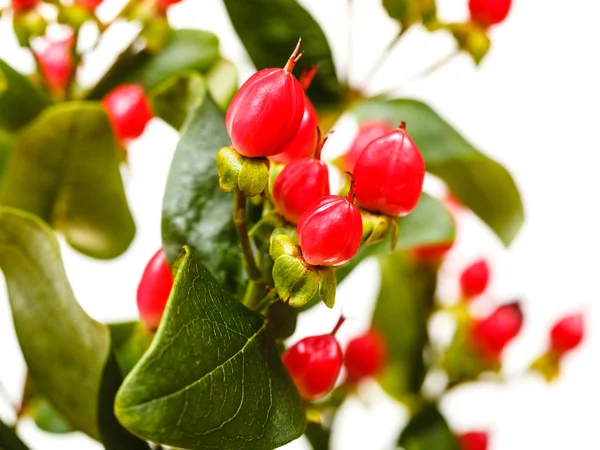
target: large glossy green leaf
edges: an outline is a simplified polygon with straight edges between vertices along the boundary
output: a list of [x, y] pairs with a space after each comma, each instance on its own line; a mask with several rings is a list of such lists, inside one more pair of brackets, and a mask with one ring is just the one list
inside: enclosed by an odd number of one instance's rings
[[10, 132], [15, 131], [29, 122], [42, 112], [42, 110], [50, 104], [50, 100], [45, 95], [32, 85], [27, 78], [12, 68], [4, 61], [0, 59], [0, 128]]
[[231, 143], [225, 127], [223, 116], [210, 97], [206, 94], [184, 128], [171, 165], [163, 202], [162, 230], [163, 246], [170, 263], [176, 259], [183, 245], [189, 245], [219, 282], [228, 292], [235, 293], [240, 285], [241, 267], [240, 252], [232, 219], [232, 195], [220, 190], [216, 165], [216, 154], [219, 149]]
[[459, 450], [459, 445], [456, 438], [453, 434], [443, 416], [435, 405], [427, 405], [413, 417], [401, 434], [398, 444], [402, 446], [404, 450]]
[[108, 324], [111, 336], [112, 348], [119, 366], [124, 377], [129, 373], [141, 358], [150, 345], [155, 334], [146, 328], [141, 322], [124, 322], [122, 323]]
[[254, 0], [250, 7], [247, 2], [236, 0], [224, 0], [231, 22], [257, 69], [273, 67], [283, 67], [300, 37], [302, 38], [302, 48], [305, 52], [300, 65], [319, 65], [319, 70], [308, 91], [311, 99], [317, 106], [338, 102], [343, 94], [343, 89], [338, 81], [330, 47], [324, 34], [317, 22], [296, 0]]
[[47, 432], [52, 433], [61, 434], [75, 431], [75, 429], [68, 421], [65, 416], [60, 413], [47, 397], [42, 394], [35, 386], [35, 382], [29, 373], [27, 375], [21, 404], [22, 414], [31, 417], [34, 421], [38, 428]]
[[13, 141], [11, 136], [7, 133], [0, 130], [0, 183], [2, 182], [5, 172], [10, 160], [12, 153], [12, 147]]
[[280, 359], [273, 339], [268, 331], [266, 319], [226, 294], [197, 258], [186, 249], [186, 254], [180, 263], [172, 293], [166, 311], [150, 349], [126, 379], [117, 396], [115, 410], [121, 423], [134, 433], [156, 443], [190, 449], [273, 449], [298, 437], [304, 432], [305, 424], [304, 412], [300, 398]]
[[200, 76], [192, 72], [193, 73], [183, 73], [179, 76], [173, 78], [164, 83], [157, 89], [152, 97], [152, 108], [155, 114], [178, 131], [180, 129], [191, 112], [197, 107], [197, 103], [203, 98], [203, 94], [205, 89], [203, 80]]
[[380, 259], [381, 277], [381, 286], [372, 319], [372, 325], [384, 335], [388, 348], [388, 362], [384, 371], [380, 376], [379, 381], [382, 387], [393, 397], [401, 401], [410, 402], [412, 396], [418, 394], [426, 373], [424, 357], [424, 349], [428, 342], [427, 322], [433, 306], [437, 275], [435, 267], [416, 265], [406, 254], [396, 253]]
[[16, 433], [14, 429], [8, 426], [1, 421], [0, 422], [0, 450], [28, 450], [28, 448], [19, 438]]
[[27, 211], [37, 215], [63, 234], [71, 245], [81, 252], [97, 258], [113, 258], [125, 251], [134, 237], [135, 227], [126, 200], [119, 167], [119, 155], [112, 129], [104, 111], [99, 104], [73, 102], [56, 105], [49, 108], [31, 124], [22, 130], [15, 139], [12, 157], [0, 193], [0, 203]]
[[[145, 444], [127, 433], [116, 421], [111, 407], [121, 375], [115, 363], [111, 366], [110, 336], [107, 328], [89, 317], [78, 304], [74, 297], [63, 267], [58, 243], [51, 229], [36, 216], [8, 207], [0, 207], [0, 266], [5, 276], [14, 324], [23, 355], [36, 388], [76, 428], [95, 438], [102, 438], [107, 450], [127, 448], [134, 450], [148, 448]], [[120, 446], [119, 442], [127, 443], [127, 447]]]
[[513, 179], [505, 168], [476, 149], [428, 106], [415, 100], [399, 99], [394, 100], [370, 99], [359, 104], [353, 111], [360, 121], [372, 118], [381, 118], [394, 123], [406, 121], [408, 131], [424, 156], [427, 171], [441, 178], [458, 198], [485, 222], [489, 225], [505, 244], [509, 244], [518, 232], [524, 220], [524, 213], [520, 195]]

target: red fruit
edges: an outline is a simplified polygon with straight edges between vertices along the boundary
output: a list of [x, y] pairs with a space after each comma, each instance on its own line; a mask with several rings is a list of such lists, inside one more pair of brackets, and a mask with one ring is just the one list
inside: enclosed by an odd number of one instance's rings
[[51, 40], [44, 38], [45, 46], [42, 51], [36, 52], [36, 56], [42, 73], [50, 90], [56, 93], [64, 92], [69, 81], [73, 68], [73, 59], [71, 53], [72, 46], [74, 45], [74, 37], [71, 35], [66, 38], [59, 40]]
[[347, 153], [342, 156], [341, 161], [343, 169], [350, 172], [354, 171], [355, 164], [358, 158], [365, 148], [374, 140], [386, 134], [393, 132], [394, 128], [386, 122], [381, 120], [372, 120], [364, 122], [360, 126], [358, 132]]
[[487, 27], [493, 25], [503, 22], [507, 17], [511, 7], [512, 0], [469, 0], [469, 8], [472, 20]]
[[555, 323], [551, 330], [550, 337], [550, 349], [560, 355], [563, 355], [579, 346], [583, 339], [584, 335], [584, 319], [581, 313], [567, 316]]
[[297, 224], [302, 214], [313, 204], [323, 197], [330, 194], [328, 169], [326, 164], [319, 159], [322, 146], [326, 140], [325, 138], [317, 151], [316, 158], [303, 158], [295, 161], [286, 166], [277, 177], [273, 187], [272, 197], [274, 205], [280, 214], [289, 222]]
[[142, 134], [146, 126], [153, 116], [149, 102], [142, 88], [138, 85], [126, 84], [113, 89], [103, 100], [104, 107], [112, 123], [118, 138], [123, 141], [137, 138]]
[[168, 8], [170, 6], [181, 2], [181, 0], [157, 0], [156, 3], [157, 7], [164, 10]]
[[75, 4], [85, 8], [89, 10], [93, 10], [100, 5], [103, 1], [104, 0], [75, 0]]
[[305, 261], [312, 265], [334, 266], [341, 265], [351, 260], [358, 250], [362, 239], [362, 220], [359, 209], [353, 204], [354, 192], [354, 178], [352, 178], [352, 185], [346, 198], [335, 195], [328, 195], [313, 203], [300, 217], [297, 227], [297, 234]]
[[461, 450], [487, 450], [488, 446], [488, 434], [483, 431], [471, 431], [458, 436], [459, 444]]
[[34, 8], [38, 5], [39, 1], [40, 0], [12, 0], [11, 2], [11, 6], [13, 10], [18, 11], [24, 11], [29, 10]]
[[152, 257], [145, 268], [137, 290], [137, 304], [141, 320], [150, 328], [157, 328], [159, 324], [167, 303], [174, 282], [171, 270], [167, 263], [163, 250], [159, 249]]
[[335, 337], [335, 333], [344, 321], [343, 316], [330, 334], [308, 337], [295, 344], [282, 355], [282, 359], [302, 397], [308, 400], [313, 400], [323, 396], [332, 389], [340, 373], [343, 358], [341, 349]]
[[416, 260], [423, 263], [439, 263], [443, 260], [446, 255], [452, 248], [454, 244], [454, 241], [448, 243], [427, 245], [416, 247], [411, 251]]
[[344, 364], [346, 368], [348, 380], [355, 382], [368, 377], [376, 376], [384, 366], [386, 358], [386, 342], [377, 330], [372, 329], [368, 332], [353, 339], [349, 342], [344, 355]]
[[460, 277], [460, 284], [462, 296], [467, 300], [482, 294], [488, 286], [490, 275], [489, 266], [485, 260], [481, 259], [473, 263], [463, 271]]
[[399, 128], [372, 141], [359, 156], [356, 162], [354, 173], [356, 180], [356, 197], [358, 202], [363, 208], [373, 212], [396, 217], [404, 216], [412, 211], [419, 201], [425, 174], [425, 165], [420, 152], [405, 130], [405, 126], [403, 122]]
[[498, 359], [507, 344], [518, 335], [522, 326], [523, 320], [522, 312], [518, 303], [514, 302], [500, 307], [487, 317], [475, 321], [472, 330], [472, 342], [481, 352], [484, 356], [492, 360]]
[[295, 138], [303, 118], [305, 107], [305, 96], [302, 87], [292, 74], [293, 67], [300, 56], [298, 52], [300, 41], [283, 69], [277, 68], [264, 69], [256, 73], [245, 82], [238, 91], [231, 102], [226, 114], [226, 126], [234, 148], [241, 154], [248, 157], [261, 157], [274, 155], [285, 150]]

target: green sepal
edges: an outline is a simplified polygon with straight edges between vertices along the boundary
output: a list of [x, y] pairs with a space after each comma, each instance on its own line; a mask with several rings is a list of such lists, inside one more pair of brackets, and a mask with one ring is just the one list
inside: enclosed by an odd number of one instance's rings
[[391, 235], [391, 251], [395, 249], [398, 240], [399, 232], [398, 220], [396, 218], [380, 214], [375, 214], [362, 210], [361, 212], [363, 227], [362, 243], [365, 245], [369, 245], [374, 244], [383, 240], [389, 235]]
[[237, 186], [238, 176], [243, 164], [243, 157], [231, 147], [224, 147], [219, 150], [216, 157], [217, 169], [219, 176], [219, 184], [221, 189], [227, 192], [231, 191]]
[[542, 375], [546, 382], [550, 383], [554, 381], [559, 377], [560, 373], [560, 357], [556, 352], [548, 351], [532, 362], [529, 368], [530, 371], [538, 373]]
[[475, 23], [471, 22], [448, 25], [448, 29], [453, 35], [460, 49], [469, 54], [477, 65], [481, 62], [488, 52], [491, 46], [491, 42], [487, 34], [486, 29]]
[[270, 248], [269, 252], [272, 259], [276, 261], [279, 257], [284, 255], [297, 256], [301, 255], [301, 251], [299, 246], [288, 236], [282, 234], [274, 236], [271, 240]]
[[333, 308], [335, 302], [336, 286], [337, 285], [335, 273], [332, 268], [328, 267], [318, 271], [320, 277], [319, 286], [319, 294], [321, 299], [325, 304], [328, 308]]
[[269, 164], [267, 158], [245, 158], [238, 176], [238, 188], [248, 197], [253, 197], [261, 194], [267, 186], [269, 179]]

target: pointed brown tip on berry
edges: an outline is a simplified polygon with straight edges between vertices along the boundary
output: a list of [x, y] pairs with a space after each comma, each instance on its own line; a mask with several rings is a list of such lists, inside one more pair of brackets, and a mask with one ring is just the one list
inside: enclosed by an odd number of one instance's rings
[[321, 153], [324, 146], [328, 139], [334, 131], [333, 130], [328, 133], [321, 139], [321, 132], [320, 127], [317, 127], [317, 135], [318, 143], [314, 156], [315, 159], [321, 159]]
[[304, 90], [305, 91], [307, 91], [319, 68], [319, 65], [314, 65], [316, 66], [308, 67], [304, 68], [300, 77], [299, 82]]
[[398, 127], [398, 129], [400, 129], [404, 131], [406, 131], [406, 123], [405, 121], [401, 121]]
[[296, 46], [284, 68], [284, 71], [291, 73], [293, 70], [296, 64], [301, 57], [304, 53], [305, 52], [299, 52], [300, 47], [301, 43], [301, 38], [299, 38]]
[[343, 315], [341, 315], [338, 321], [330, 334], [333, 336], [334, 336], [341, 327], [345, 321], [346, 319], [347, 318]]
[[349, 191], [346, 197], [347, 200], [352, 203], [354, 202], [355, 191], [356, 185], [354, 176], [351, 172], [347, 171], [345, 172], [351, 179], [351, 183]]

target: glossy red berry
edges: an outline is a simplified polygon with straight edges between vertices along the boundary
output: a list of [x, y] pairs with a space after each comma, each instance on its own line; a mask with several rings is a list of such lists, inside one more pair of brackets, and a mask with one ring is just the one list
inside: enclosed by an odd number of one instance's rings
[[71, 53], [72, 46], [74, 45], [74, 37], [71, 35], [66, 38], [59, 40], [55, 40], [43, 39], [41, 51], [36, 51], [36, 57], [40, 67], [43, 76], [50, 90], [56, 93], [61, 93], [65, 90], [73, 69], [73, 59]]
[[472, 20], [487, 27], [493, 25], [498, 24], [504, 21], [508, 15], [512, 4], [512, 0], [469, 0], [469, 8]]
[[481, 259], [476, 261], [467, 267], [462, 273], [460, 277], [460, 286], [462, 295], [466, 300], [481, 295], [487, 287], [489, 282], [490, 274], [489, 266], [485, 260]]
[[366, 121], [359, 126], [358, 133], [351, 145], [347, 153], [342, 156], [341, 161], [343, 169], [347, 171], [353, 172], [356, 161], [365, 148], [374, 140], [386, 134], [393, 132], [394, 128], [387, 122], [380, 120], [369, 120], [371, 121]]
[[562, 355], [578, 347], [582, 341], [584, 336], [584, 319], [582, 314], [574, 314], [563, 318], [554, 324], [551, 330], [550, 337], [550, 344], [551, 350], [560, 355]]
[[377, 330], [373, 329], [365, 333], [356, 337], [349, 342], [344, 355], [344, 364], [346, 368], [348, 380], [354, 382], [370, 377], [378, 375], [384, 366], [387, 354], [385, 341], [381, 335]]
[[415, 247], [412, 251], [414, 258], [418, 261], [422, 263], [441, 263], [445, 257], [447, 253], [451, 250], [454, 244], [454, 240], [453, 242], [438, 244], [426, 245]]
[[425, 172], [425, 165], [421, 154], [416, 146], [405, 130], [403, 122], [399, 128], [374, 140], [365, 148], [356, 161], [354, 173], [356, 180], [356, 195], [357, 201], [364, 209], [374, 212], [396, 217], [404, 216], [412, 211], [417, 204], [421, 195]]
[[137, 138], [142, 134], [147, 124], [152, 118], [152, 111], [148, 99], [141, 86], [129, 84], [125, 84], [113, 89], [103, 100], [104, 107], [113, 125], [116, 135], [121, 141], [125, 141]]
[[25, 11], [30, 10], [34, 8], [38, 5], [40, 1], [38, 0], [11, 0], [11, 6], [13, 10], [18, 11]]
[[308, 337], [303, 339], [288, 349], [282, 356], [282, 361], [287, 368], [296, 386], [302, 397], [308, 400], [313, 400], [325, 395], [333, 388], [341, 370], [343, 359], [342, 351], [335, 337], [335, 333], [344, 319], [342, 318], [332, 333], [323, 335]]
[[144, 270], [137, 292], [137, 304], [141, 320], [145, 324], [151, 328], [157, 328], [159, 324], [164, 311], [174, 282], [171, 270], [168, 265], [163, 250], [159, 249], [150, 260]]
[[264, 69], [251, 76], [241, 87], [232, 100], [226, 114], [226, 126], [234, 148], [241, 154], [248, 157], [261, 157], [274, 155], [285, 150], [295, 138], [302, 121], [305, 109], [305, 95], [301, 85], [292, 74], [292, 70], [298, 58], [299, 42], [285, 67]]
[[84, 8], [92, 11], [100, 5], [103, 1], [104, 0], [75, 0], [75, 4]]
[[472, 332], [472, 341], [475, 347], [479, 349], [483, 356], [493, 360], [497, 360], [508, 343], [518, 335], [521, 329], [523, 321], [523, 317], [522, 312], [518, 303], [515, 302], [501, 306], [488, 316], [482, 319], [477, 319], [473, 325]]
[[363, 231], [361, 214], [357, 206], [353, 204], [354, 190], [354, 178], [347, 198], [335, 195], [330, 195], [323, 197], [307, 209], [300, 218], [297, 227], [297, 233], [304, 260], [311, 265], [336, 266], [341, 265], [351, 260], [357, 252], [360, 246]]
[[487, 450], [488, 446], [488, 434], [483, 431], [472, 431], [460, 435], [458, 437], [460, 448], [460, 450]]

